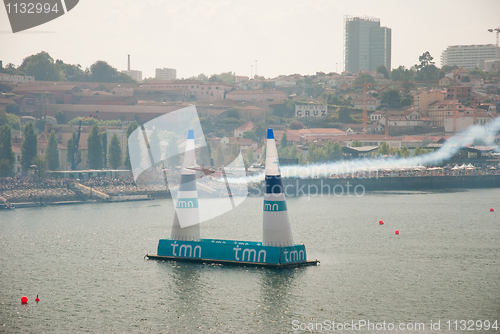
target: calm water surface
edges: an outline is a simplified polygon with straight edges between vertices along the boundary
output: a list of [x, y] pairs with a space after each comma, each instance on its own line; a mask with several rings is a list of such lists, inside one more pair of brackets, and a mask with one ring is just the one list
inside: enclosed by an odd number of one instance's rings
[[[169, 237], [174, 208], [170, 200], [127, 203], [93, 204], [0, 211], [0, 332], [52, 332], [59, 333], [78, 332], [115, 333], [257, 332], [274, 333], [293, 332], [292, 320], [302, 323], [330, 321], [349, 322], [363, 319], [372, 322], [430, 322], [454, 320], [500, 320], [500, 189], [482, 189], [456, 192], [393, 192], [371, 193], [361, 197], [344, 197], [288, 198], [288, 205], [295, 241], [307, 244], [308, 258], [321, 260], [319, 267], [279, 270], [149, 261], [143, 259], [145, 254], [156, 254], [158, 238]], [[253, 240], [261, 240], [262, 198], [249, 198], [235, 210], [202, 225], [202, 237]], [[28, 305], [20, 305], [22, 295], [30, 297]], [[34, 300], [38, 293], [41, 300], [37, 305]], [[489, 207], [495, 207], [498, 211], [490, 214]], [[385, 224], [379, 227], [378, 220], [384, 220]]]

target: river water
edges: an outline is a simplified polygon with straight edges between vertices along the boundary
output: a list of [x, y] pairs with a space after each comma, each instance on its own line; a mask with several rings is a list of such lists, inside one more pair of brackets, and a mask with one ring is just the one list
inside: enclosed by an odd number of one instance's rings
[[[358, 196], [337, 196], [287, 198], [295, 241], [306, 244], [309, 258], [322, 261], [317, 267], [280, 270], [166, 262], [144, 260], [144, 254], [156, 254], [158, 239], [168, 237], [174, 209], [171, 200], [124, 203], [109, 203], [22, 209], [0, 212], [0, 332], [65, 333], [71, 332], [118, 333], [148, 332], [155, 333], [220, 332], [253, 333], [288, 333], [312, 323], [338, 322], [351, 324], [358, 321], [401, 324], [425, 323], [425, 332], [430, 331], [430, 324], [440, 321], [441, 330], [448, 329], [448, 321], [463, 320], [500, 321], [500, 189], [477, 189], [473, 190], [432, 192], [376, 192]], [[249, 197], [237, 209], [202, 224], [202, 237], [259, 241], [261, 237], [262, 197]], [[22, 306], [20, 300], [23, 295], [29, 296], [29, 303]], [[497, 208], [497, 212], [490, 213], [489, 207]], [[35, 304], [37, 293], [41, 301]]]

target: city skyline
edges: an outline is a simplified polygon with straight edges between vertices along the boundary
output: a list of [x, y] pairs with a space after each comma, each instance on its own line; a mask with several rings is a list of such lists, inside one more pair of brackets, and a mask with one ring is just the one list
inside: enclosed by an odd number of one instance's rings
[[[143, 71], [143, 78], [154, 77], [156, 68], [175, 68], [178, 78], [186, 78], [203, 73], [207, 75], [229, 71], [249, 77], [252, 72], [267, 78], [283, 74], [314, 74], [318, 71], [329, 72], [340, 72], [344, 69], [343, 52], [343, 15], [380, 18], [382, 25], [392, 29], [392, 68], [404, 65], [408, 68], [417, 63], [420, 55], [426, 51], [430, 52], [439, 67], [440, 55], [449, 45], [495, 44], [495, 36], [486, 30], [500, 26], [495, 14], [500, 10], [500, 3], [493, 0], [485, 0], [474, 3], [465, 1], [413, 2], [380, 1], [375, 3], [367, 1], [353, 3], [342, 1], [285, 1], [241, 3], [232, 1], [217, 1], [206, 3], [191, 1], [176, 3], [165, 1], [110, 1], [105, 3], [87, 0], [62, 17], [24, 32], [12, 34], [5, 10], [0, 10], [0, 41], [3, 46], [0, 57], [4, 64], [13, 63], [18, 66], [26, 56], [45, 50], [55, 59], [62, 59], [65, 63], [80, 64], [84, 69], [97, 60], [104, 60], [119, 70], [127, 70], [127, 55], [131, 54], [131, 70]], [[475, 11], [481, 15], [466, 16]]]

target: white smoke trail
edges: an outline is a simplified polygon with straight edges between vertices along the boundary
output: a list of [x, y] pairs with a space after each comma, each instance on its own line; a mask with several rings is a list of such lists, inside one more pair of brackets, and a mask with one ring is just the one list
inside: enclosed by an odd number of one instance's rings
[[[494, 121], [484, 126], [478, 125], [474, 125], [459, 133], [447, 140], [439, 150], [426, 154], [414, 157], [402, 158], [367, 158], [345, 161], [309, 165], [287, 166], [281, 167], [281, 174], [283, 178], [296, 177], [294, 178], [321, 177], [327, 177], [333, 174], [350, 174], [360, 172], [374, 172], [385, 170], [410, 169], [421, 166], [429, 166], [436, 165], [451, 158], [462, 148], [473, 143], [477, 139], [483, 140], [487, 145], [498, 147], [494, 142], [494, 138], [500, 130], [500, 117], [497, 117]], [[257, 182], [264, 180], [264, 172], [244, 178], [235, 178], [230, 181], [238, 183]]]

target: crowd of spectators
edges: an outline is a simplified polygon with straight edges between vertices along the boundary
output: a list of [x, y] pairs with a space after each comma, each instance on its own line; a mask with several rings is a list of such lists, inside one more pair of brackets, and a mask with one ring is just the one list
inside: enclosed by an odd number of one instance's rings
[[[0, 177], [0, 193], [10, 190], [27, 190], [65, 188], [69, 189], [75, 181], [83, 185], [94, 188], [111, 195], [116, 195], [122, 193], [132, 193], [150, 191], [164, 191], [168, 189], [165, 182], [163, 173], [154, 173], [150, 175], [144, 173], [136, 183], [131, 175], [127, 176], [111, 177], [91, 177], [86, 180], [55, 178], [50, 177], [46, 178], [20, 177]], [[429, 168], [401, 170], [363, 171], [365, 172], [331, 174], [329, 178], [362, 178], [385, 177], [405, 177], [438, 176], [481, 175], [500, 175], [500, 166], [491, 166], [483, 168], [470, 168], [454, 169], [450, 167], [440, 168]], [[213, 181], [206, 184], [206, 185], [222, 195], [228, 192], [224, 182]], [[242, 190], [238, 186], [232, 183], [231, 188], [238, 192]], [[262, 186], [262, 182], [257, 182], [249, 186], [257, 187]], [[318, 174], [307, 177], [310, 178], [317, 178]], [[177, 185], [179, 180], [172, 180]], [[177, 190], [175, 186], [172, 190]]]
[[88, 186], [103, 186], [101, 187], [124, 185], [133, 185], [135, 180], [130, 176], [125, 177], [92, 177], [87, 180], [80, 180], [60, 178], [55, 178], [49, 177], [45, 178], [21, 177], [0, 177], [0, 191], [16, 189], [35, 189], [58, 188], [66, 188], [70, 186], [75, 182]]
[[51, 188], [61, 188], [66, 187], [75, 180], [67, 179], [45, 178], [19, 177], [0, 177], [0, 190], [23, 189], [28, 189]]

